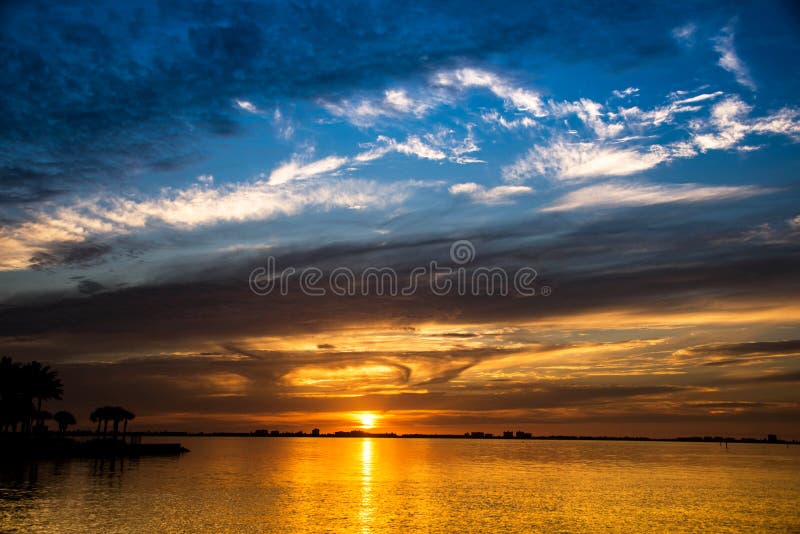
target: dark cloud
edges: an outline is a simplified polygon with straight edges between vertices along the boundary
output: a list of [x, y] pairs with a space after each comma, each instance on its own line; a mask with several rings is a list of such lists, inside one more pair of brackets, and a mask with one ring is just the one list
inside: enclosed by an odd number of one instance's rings
[[[625, 242], [619, 240], [609, 260], [599, 265], [607, 251], [591, 249], [592, 236], [567, 236], [552, 244], [484, 235], [473, 238], [480, 252], [475, 265], [503, 265], [510, 269], [529, 264], [540, 272], [538, 283], [551, 285], [554, 293], [550, 297], [508, 298], [485, 296], [435, 296], [424, 288], [412, 297], [400, 298], [373, 295], [346, 297], [306, 297], [293, 282], [288, 295], [253, 296], [247, 282], [249, 272], [264, 260], [250, 254], [195, 266], [174, 267], [156, 283], [94, 294], [90, 299], [62, 299], [60, 292], [47, 302], [39, 295], [36, 303], [8, 302], [0, 314], [0, 335], [9, 336], [50, 334], [58, 337], [68, 324], [70, 337], [91, 339], [91, 352], [118, 351], [119, 346], [147, 352], [149, 346], [171, 343], [178, 346], [191, 340], [211, 340], [221, 344], [256, 335], [286, 335], [334, 331], [346, 325], [388, 325], [412, 327], [421, 322], [460, 323], [528, 322], [591, 312], [621, 311], [656, 316], [668, 313], [696, 313], [709, 298], [721, 303], [788, 303], [787, 297], [800, 288], [796, 267], [800, 252], [793, 246], [736, 249], [727, 254], [717, 249], [708, 249], [704, 241], [685, 248], [680, 256], [674, 256], [680, 242], [667, 240], [659, 244], [666, 252], [653, 254], [648, 264], [621, 260], [626, 248], [641, 240], [632, 232]], [[450, 236], [376, 244], [340, 244], [311, 249], [275, 250], [279, 267], [316, 265], [326, 271], [341, 264], [357, 271], [364, 265], [391, 265], [406, 277], [410, 269], [435, 259], [447, 262]], [[97, 261], [107, 249], [100, 245], [61, 254], [72, 263]], [[62, 344], [64, 355], [79, 350]], [[49, 265], [56, 260], [42, 257], [40, 264]]]
[[781, 341], [758, 341], [739, 343], [714, 343], [695, 346], [679, 350], [673, 354], [678, 360], [685, 361], [702, 362], [703, 366], [718, 367], [746, 364], [770, 358], [788, 358], [800, 356], [800, 340], [783, 340]]
[[81, 280], [78, 284], [78, 291], [83, 294], [87, 294], [88, 295], [96, 293], [106, 288], [98, 282], [91, 280]]
[[29, 259], [30, 267], [35, 270], [42, 270], [57, 266], [66, 266], [87, 267], [92, 265], [96, 265], [104, 260], [104, 257], [112, 251], [111, 245], [100, 243], [81, 243], [79, 244], [69, 243], [52, 246], [49, 252], [43, 252], [37, 253]]

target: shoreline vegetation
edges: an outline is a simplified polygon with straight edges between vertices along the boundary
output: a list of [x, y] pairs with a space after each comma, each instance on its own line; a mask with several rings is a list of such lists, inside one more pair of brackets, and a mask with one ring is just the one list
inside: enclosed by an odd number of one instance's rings
[[[63, 399], [64, 387], [56, 371], [36, 361], [23, 364], [3, 356], [0, 360], [0, 448], [3, 452], [0, 461], [13, 461], [20, 458], [55, 457], [128, 457], [178, 454], [189, 451], [177, 443], [141, 443], [141, 435], [127, 432], [128, 422], [136, 418], [134, 413], [120, 406], [103, 406], [93, 410], [89, 416], [90, 422], [98, 424], [94, 432], [68, 433], [67, 428], [77, 423], [75, 416], [66, 410], [52, 414], [42, 408], [46, 402]], [[47, 424], [48, 420], [54, 420], [58, 426], [58, 431], [51, 431]], [[91, 439], [75, 440], [72, 436], [89, 436]]]

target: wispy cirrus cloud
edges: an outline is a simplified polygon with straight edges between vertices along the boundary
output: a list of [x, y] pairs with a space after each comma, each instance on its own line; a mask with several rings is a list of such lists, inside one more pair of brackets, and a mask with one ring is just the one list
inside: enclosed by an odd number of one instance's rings
[[453, 129], [439, 128], [435, 131], [420, 135], [410, 135], [403, 141], [382, 135], [377, 138], [376, 142], [365, 144], [365, 150], [354, 156], [353, 161], [357, 163], [363, 163], [381, 158], [393, 152], [423, 159], [437, 161], [448, 160], [457, 164], [478, 163], [483, 161], [470, 155], [480, 151], [470, 128], [468, 128], [467, 135], [461, 139], [455, 139]]
[[645, 171], [675, 157], [688, 157], [695, 154], [691, 147], [680, 144], [666, 145], [653, 145], [645, 150], [634, 148], [620, 148], [616, 146], [590, 142], [571, 143], [559, 140], [544, 146], [536, 146], [514, 163], [503, 168], [503, 179], [513, 183], [523, 182], [535, 176], [550, 176], [563, 180], [576, 180], [607, 176], [625, 176]]
[[[728, 96], [713, 105], [708, 118], [694, 118], [689, 125], [691, 135], [688, 139], [662, 144], [656, 141], [649, 144], [640, 142], [641, 135], [629, 139], [621, 138], [618, 143], [607, 140], [607, 123], [599, 122], [596, 131], [596, 139], [574, 142], [564, 140], [563, 134], [547, 144], [536, 145], [513, 163], [502, 168], [502, 178], [508, 182], [519, 183], [537, 176], [547, 176], [562, 180], [588, 179], [610, 176], [625, 176], [643, 172], [678, 158], [692, 158], [709, 150], [749, 149], [758, 147], [745, 147], [740, 144], [748, 135], [784, 135], [800, 141], [800, 109], [788, 107], [760, 117], [750, 117], [752, 107], [736, 96]], [[685, 104], [698, 104], [718, 99], [723, 93], [713, 92], [684, 98], [646, 112], [636, 108], [623, 109], [614, 117], [620, 117], [625, 124], [656, 125], [671, 121], [670, 116], [682, 111], [698, 111], [699, 107]], [[592, 120], [601, 121], [599, 112], [587, 116], [587, 123], [591, 124]]]
[[137, 199], [118, 196], [109, 198], [98, 196], [37, 214], [31, 220], [0, 230], [0, 246], [4, 253], [0, 265], [0, 270], [14, 270], [27, 268], [50, 249], [67, 243], [80, 244], [95, 238], [105, 238], [133, 233], [142, 233], [164, 227], [185, 231], [216, 224], [270, 219], [281, 216], [292, 216], [311, 208], [326, 210], [338, 208], [351, 209], [380, 208], [402, 202], [421, 182], [408, 181], [389, 184], [357, 179], [332, 179], [324, 181], [311, 181], [306, 179], [342, 165], [337, 161], [320, 163], [307, 165], [282, 171], [278, 176], [297, 176], [289, 170], [302, 172], [306, 180], [260, 179], [254, 181], [217, 186], [196, 185], [183, 189], [166, 190], [156, 197]]
[[474, 202], [489, 204], [498, 204], [508, 202], [515, 196], [533, 193], [532, 187], [506, 185], [487, 188], [479, 184], [472, 182], [453, 184], [449, 189], [450, 193], [454, 195], [462, 195], [467, 197]]
[[643, 206], [679, 202], [688, 203], [717, 201], [744, 198], [770, 192], [769, 190], [753, 186], [704, 186], [696, 184], [681, 184], [667, 185], [615, 182], [584, 187], [566, 194], [549, 206], [542, 209], [542, 211], [551, 212], [567, 211], [593, 207], [620, 207]]
[[697, 31], [697, 25], [691, 21], [685, 24], [674, 28], [671, 33], [674, 39], [679, 43], [685, 46], [690, 47], [694, 45], [695, 39], [695, 35]]
[[430, 91], [417, 95], [410, 95], [406, 89], [395, 88], [385, 90], [380, 98], [363, 97], [354, 99], [345, 99], [338, 101], [321, 100], [319, 104], [331, 114], [341, 118], [357, 126], [371, 126], [380, 118], [399, 118], [409, 115], [419, 118], [424, 116], [432, 109], [444, 101], [443, 96]]
[[548, 115], [549, 113], [539, 93], [513, 84], [509, 81], [489, 71], [473, 68], [463, 68], [447, 71], [441, 71], [434, 76], [434, 84], [443, 87], [450, 87], [462, 90], [473, 88], [483, 88], [487, 89], [500, 98], [506, 101], [508, 105], [520, 111], [527, 112], [536, 117], [543, 117]]
[[732, 24], [723, 29], [719, 35], [713, 40], [714, 44], [714, 48], [720, 55], [718, 65], [724, 69], [734, 74], [736, 81], [741, 85], [755, 92], [757, 88], [750, 74], [749, 70], [737, 53], [734, 44], [735, 33]]
[[800, 109], [794, 108], [784, 108], [774, 113], [765, 116], [753, 118], [749, 117], [752, 107], [743, 101], [737, 96], [731, 96], [715, 104], [708, 119], [699, 121], [693, 125], [695, 131], [692, 141], [701, 151], [730, 149], [735, 147], [750, 134], [763, 135], [785, 135], [796, 141], [800, 140]]

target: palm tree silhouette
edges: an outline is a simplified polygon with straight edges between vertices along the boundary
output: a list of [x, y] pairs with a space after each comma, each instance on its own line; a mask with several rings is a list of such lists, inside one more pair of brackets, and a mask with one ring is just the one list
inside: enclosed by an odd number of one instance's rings
[[63, 397], [63, 386], [61, 382], [57, 377], [57, 373], [48, 366], [44, 366], [36, 360], [22, 366], [23, 381], [26, 392], [26, 397], [32, 402], [36, 399], [36, 407], [32, 417], [28, 417], [28, 430], [43, 427], [43, 419], [39, 416], [43, 415], [42, 406], [43, 401], [52, 399], [59, 400]]
[[103, 425], [103, 438], [107, 435], [109, 422], [113, 424], [112, 431], [113, 439], [117, 439], [119, 432], [119, 423], [123, 421], [123, 441], [127, 430], [127, 422], [135, 418], [135, 414], [119, 406], [105, 406], [95, 409], [90, 415], [90, 420], [97, 423], [97, 433], [100, 434], [100, 426]]
[[123, 429], [123, 442], [127, 433], [127, 425], [129, 421], [134, 419], [136, 415], [132, 412], [123, 409], [123, 422], [124, 420]]
[[54, 414], [53, 418], [58, 424], [59, 433], [63, 436], [68, 426], [76, 424], [76, 420], [73, 414], [69, 412], [65, 411], [59, 411]]
[[90, 414], [90, 418], [91, 422], [97, 422], [97, 426], [96, 433], [100, 436], [100, 430], [101, 424], [105, 424], [103, 432], [103, 436], [104, 438], [106, 433], [108, 420], [108, 415], [110, 408], [106, 406], [97, 408]]
[[9, 357], [3, 357], [0, 361], [0, 416], [3, 430], [11, 430], [15, 432], [18, 424], [22, 425], [22, 432], [29, 433], [35, 428], [43, 428], [44, 415], [47, 413], [42, 410], [42, 402], [49, 400], [60, 400], [63, 395], [63, 386], [56, 372], [36, 361], [23, 365], [13, 362]]
[[120, 422], [124, 422], [123, 439], [124, 440], [127, 429], [127, 424], [129, 420], [135, 418], [135, 414], [121, 407], [112, 407], [110, 416], [113, 423], [113, 436], [115, 440], [117, 439]]

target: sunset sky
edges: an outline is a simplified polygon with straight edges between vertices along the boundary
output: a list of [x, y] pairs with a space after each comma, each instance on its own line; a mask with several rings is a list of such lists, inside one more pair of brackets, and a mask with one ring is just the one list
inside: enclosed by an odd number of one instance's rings
[[[52, 364], [65, 384], [65, 401], [48, 403], [47, 410], [70, 409], [88, 429], [88, 413], [98, 405], [122, 405], [136, 413], [135, 430], [345, 430], [360, 428], [401, 432], [529, 431], [535, 434], [800, 436], [800, 11], [796, 2], [631, 2], [626, 8], [601, 2], [515, 3], [186, 2], [166, 0], [129, 8], [118, 2], [4, 2], [1, 9], [0, 202], [0, 355]], [[272, 255], [280, 269], [391, 267], [403, 275], [432, 261], [455, 268], [449, 248], [457, 240], [469, 240], [476, 254], [466, 267], [534, 268], [538, 295], [435, 295], [423, 288], [411, 295], [307, 296], [292, 282], [287, 294], [254, 295], [248, 277]]]

